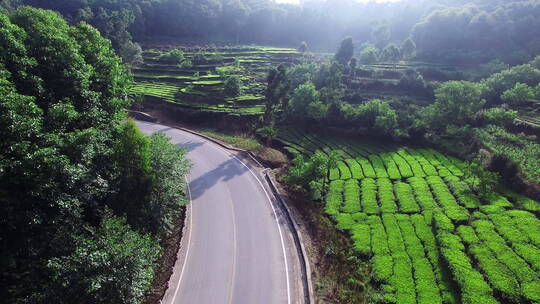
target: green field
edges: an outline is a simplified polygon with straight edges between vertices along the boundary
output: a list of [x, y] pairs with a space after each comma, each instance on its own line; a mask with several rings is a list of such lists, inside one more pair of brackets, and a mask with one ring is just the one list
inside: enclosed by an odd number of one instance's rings
[[540, 303], [540, 203], [504, 189], [498, 189], [485, 198], [480, 198], [472, 192], [465, 178], [468, 167], [464, 162], [431, 149], [423, 149], [319, 136], [294, 130], [281, 130], [277, 138], [290, 153], [309, 155], [317, 151], [328, 153], [335, 150], [340, 156], [337, 167], [328, 171], [325, 211], [335, 222], [337, 228], [348, 232], [356, 253], [370, 260], [372, 277], [370, 281], [387, 303]]
[[[212, 48], [196, 51], [186, 48], [178, 47], [184, 51], [185, 58], [193, 62], [191, 66], [185, 67], [175, 64], [162, 63], [159, 58], [168, 49], [147, 49], [143, 54], [144, 63], [132, 69], [136, 82], [131, 93], [143, 95], [147, 101], [158, 100], [178, 104], [179, 106], [204, 111], [219, 112], [242, 115], [259, 115], [264, 111], [263, 102], [264, 87], [266, 74], [271, 67], [280, 64], [290, 64], [296, 61], [300, 55], [295, 49], [268, 47], [237, 46], [233, 47]], [[224, 78], [219, 69], [230, 67], [236, 64], [241, 69], [233, 74], [240, 76], [242, 83], [242, 93], [238, 96], [226, 96], [223, 90]]]

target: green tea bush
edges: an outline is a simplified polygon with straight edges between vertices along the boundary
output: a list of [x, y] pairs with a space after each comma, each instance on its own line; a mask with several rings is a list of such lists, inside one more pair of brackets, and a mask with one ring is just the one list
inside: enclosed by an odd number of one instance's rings
[[478, 263], [479, 267], [493, 287], [495, 289], [501, 292], [504, 296], [506, 298], [513, 301], [518, 301], [520, 296], [519, 285], [513, 274], [507, 267], [500, 263], [490, 250], [489, 248], [485, 247], [471, 226], [460, 225], [457, 229], [457, 231], [465, 243], [469, 244], [469, 251], [474, 257]]
[[424, 178], [420, 177], [412, 177], [407, 180], [411, 186], [413, 190], [416, 200], [423, 210], [431, 210], [438, 207], [432, 195], [428, 185]]
[[369, 178], [361, 180], [361, 205], [365, 213], [370, 214], [378, 214], [380, 211], [379, 207], [377, 203], [377, 187], [374, 179]]
[[[398, 153], [392, 152], [394, 153], [390, 153], [390, 155], [398, 167], [402, 177], [406, 178], [414, 176], [414, 174], [409, 164], [406, 159], [405, 159]], [[423, 175], [423, 170], [422, 173]]]
[[451, 193], [446, 185], [440, 177], [436, 176], [428, 176], [427, 181], [434, 193], [437, 200], [439, 204], [450, 219], [458, 221], [465, 221], [469, 218], [469, 214], [467, 210], [459, 205]]
[[457, 227], [457, 231], [460, 236], [463, 240], [466, 243], [470, 245], [471, 244], [479, 243], [480, 241], [477, 236], [474, 230], [471, 226], [463, 225], [459, 225], [461, 226]]
[[343, 204], [343, 195], [342, 195], [344, 187], [344, 182], [340, 180], [336, 180], [329, 183], [329, 190], [326, 197], [326, 203], [325, 212], [330, 215], [334, 217], [338, 214]]
[[434, 166], [417, 150], [407, 150], [411, 156], [412, 155], [415, 158], [422, 167], [423, 170], [427, 176], [438, 176], [438, 173]]
[[509, 198], [517, 205], [528, 211], [536, 212], [540, 212], [540, 202], [538, 202], [527, 197], [516, 193], [511, 191], [503, 191], [503, 194]]
[[388, 243], [387, 234], [384, 226], [379, 216], [369, 216], [368, 221], [367, 221], [370, 227], [372, 251], [377, 256], [390, 255], [390, 251]]
[[372, 263], [374, 279], [379, 282], [384, 282], [388, 281], [395, 271], [393, 269], [394, 265], [394, 261], [391, 255], [375, 255], [372, 259]]
[[338, 168], [337, 167], [335, 168], [330, 168], [329, 171], [329, 177], [328, 177], [330, 181], [334, 181], [340, 179], [340, 172]]
[[519, 244], [513, 244], [512, 247], [516, 253], [522, 257], [523, 259], [527, 261], [536, 272], [540, 272], [540, 249], [535, 246], [531, 244], [521, 244], [517, 243]]
[[492, 295], [493, 291], [480, 273], [473, 268], [470, 258], [465, 254], [463, 245], [459, 237], [445, 230], [440, 230], [437, 234], [437, 238], [439, 242], [441, 253], [449, 267], [453, 275], [455, 280], [461, 288], [461, 299], [463, 304], [494, 304], [499, 302]]
[[336, 217], [337, 225], [335, 226], [339, 229], [344, 230], [348, 230], [352, 228], [352, 227], [355, 223], [353, 219], [352, 218], [351, 214], [347, 213], [339, 213]]
[[442, 302], [439, 290], [431, 264], [425, 256], [424, 248], [420, 240], [417, 236], [409, 215], [400, 214], [396, 216], [406, 246], [406, 250], [410, 258], [411, 257], [414, 268], [414, 274], [418, 303], [440, 303]]
[[420, 208], [416, 202], [412, 189], [410, 185], [402, 182], [397, 182], [395, 185], [395, 191], [399, 204], [401, 212], [406, 213], [416, 213], [420, 211]]
[[365, 177], [363, 173], [362, 168], [358, 162], [354, 159], [346, 159], [345, 161], [349, 168], [353, 179], [362, 179]]
[[382, 213], [396, 213], [398, 209], [396, 204], [396, 200], [393, 189], [393, 185], [390, 179], [384, 178], [377, 179], [378, 195]]
[[535, 215], [526, 211], [516, 210], [511, 210], [504, 213], [511, 216], [516, 227], [529, 238], [532, 244], [539, 248], [540, 248], [540, 233], [537, 232], [540, 231], [540, 220], [534, 216]]
[[354, 224], [351, 230], [352, 238], [354, 242], [354, 247], [357, 251], [366, 256], [370, 255], [371, 251], [371, 240], [370, 227], [366, 224]]
[[435, 228], [439, 231], [439, 230], [448, 232], [452, 232], [456, 229], [452, 222], [445, 214], [440, 211], [437, 211], [433, 213], [433, 223]]
[[384, 153], [380, 155], [387, 169], [387, 171], [389, 178], [394, 180], [401, 179], [401, 175], [399, 170], [396, 164], [390, 154], [391, 153]]
[[367, 159], [363, 158], [358, 158], [357, 160], [358, 162], [361, 166], [363, 170], [364, 176], [367, 178], [376, 178], [377, 176], [373, 167], [369, 161]]
[[505, 266], [501, 264], [489, 249], [478, 243], [471, 245], [469, 249], [470, 252], [478, 262], [479, 267], [493, 287], [496, 290], [500, 291], [504, 297], [514, 302], [518, 302], [520, 297], [520, 291], [519, 284], [515, 278], [514, 274]]
[[388, 243], [390, 251], [394, 260], [394, 273], [389, 280], [390, 284], [396, 289], [396, 297], [398, 303], [416, 303], [416, 295], [413, 277], [412, 264], [408, 254], [407, 254], [404, 241], [395, 215], [386, 213], [382, 215], [382, 219], [387, 232]]
[[405, 151], [407, 150], [401, 149], [396, 152], [399, 154], [394, 154], [393, 156], [400, 169], [402, 176], [408, 176], [408, 172], [405, 168], [403, 171], [401, 165], [402, 167], [401, 161], [397, 161], [397, 155], [398, 155], [403, 159], [405, 160], [410, 167], [411, 171], [412, 169], [413, 176], [418, 177], [424, 177], [427, 175], [426, 174], [422, 168], [421, 164], [416, 160], [417, 159]]
[[477, 196], [473, 194], [468, 184], [464, 182], [459, 178], [455, 176], [446, 176], [445, 180], [449, 187], [462, 205], [469, 209], [474, 209], [480, 207], [480, 201]]
[[[479, 238], [483, 241], [485, 246], [491, 250], [500, 262], [510, 269], [514, 274], [521, 284], [536, 282], [540, 282], [540, 279], [537, 273], [532, 270], [527, 263], [512, 250], [501, 236], [494, 231], [495, 230], [493, 224], [485, 220], [478, 220], [473, 222], [473, 226], [477, 233]], [[534, 294], [529, 294], [523, 293], [523, 295], [527, 300], [536, 301], [539, 299], [534, 299]]]
[[344, 201], [343, 212], [349, 213], [353, 213], [361, 211], [360, 208], [360, 195], [358, 181], [353, 179], [350, 179], [345, 182], [344, 189]]
[[338, 161], [337, 163], [337, 167], [339, 171], [340, 175], [340, 179], [345, 180], [349, 179], [352, 177], [349, 169], [346, 164], [342, 161]]
[[387, 178], [389, 177], [382, 160], [379, 156], [373, 154], [368, 157], [371, 162], [372, 165], [376, 174], [377, 178], [382, 178], [386, 177]]
[[530, 241], [526, 234], [524, 234], [515, 226], [513, 221], [511, 217], [503, 213], [493, 213], [487, 215], [491, 221], [495, 226], [496, 230], [504, 237], [507, 242], [513, 245], [519, 243], [523, 243], [528, 244]]
[[488, 201], [493, 205], [503, 207], [513, 207], [513, 204], [505, 197], [497, 193], [493, 192], [491, 192], [484, 198]]

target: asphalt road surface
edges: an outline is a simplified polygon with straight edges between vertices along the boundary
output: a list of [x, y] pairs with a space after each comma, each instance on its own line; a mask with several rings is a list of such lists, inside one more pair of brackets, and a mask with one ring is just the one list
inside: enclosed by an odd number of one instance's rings
[[187, 225], [174, 271], [169, 283], [169, 287], [162, 301], [166, 304], [226, 304], [304, 303], [299, 272], [299, 258], [292, 239], [290, 228], [284, 219], [271, 194], [256, 168], [250, 166], [225, 149], [203, 138], [184, 131], [157, 124], [137, 121], [139, 128], [145, 133], [162, 132], [169, 136], [174, 144], [184, 147], [193, 166], [188, 178], [192, 205], [188, 209]]

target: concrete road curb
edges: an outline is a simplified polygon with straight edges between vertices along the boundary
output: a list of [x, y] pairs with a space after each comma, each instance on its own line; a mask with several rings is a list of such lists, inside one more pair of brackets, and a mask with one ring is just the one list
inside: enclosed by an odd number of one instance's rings
[[303, 281], [305, 298], [305, 303], [310, 304], [314, 304], [315, 302], [311, 274], [311, 270], [308, 256], [304, 244], [303, 238], [300, 232], [298, 224], [290, 209], [289, 208], [275, 183], [274, 177], [270, 174], [271, 170], [266, 168], [264, 175], [274, 195], [281, 206], [286, 212], [285, 212], [289, 221], [293, 228], [293, 237], [301, 257], [301, 261], [302, 274], [304, 277]]

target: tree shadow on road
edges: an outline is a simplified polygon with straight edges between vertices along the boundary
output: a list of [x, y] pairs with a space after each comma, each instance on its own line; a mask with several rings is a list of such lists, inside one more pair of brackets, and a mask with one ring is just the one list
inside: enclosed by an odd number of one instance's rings
[[194, 180], [190, 182], [189, 187], [190, 185], [191, 196], [194, 201], [197, 198], [202, 196], [207, 190], [211, 188], [215, 185], [220, 181], [227, 181], [235, 177], [244, 174], [248, 169], [233, 158], [231, 158], [226, 161], [222, 162], [219, 166], [212, 170], [205, 173]]
[[192, 141], [190, 141], [186, 143], [176, 144], [176, 146], [180, 148], [185, 149], [186, 153], [190, 152], [205, 144], [203, 141], [196, 142]]

